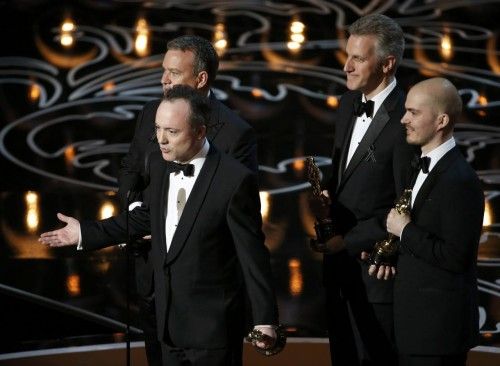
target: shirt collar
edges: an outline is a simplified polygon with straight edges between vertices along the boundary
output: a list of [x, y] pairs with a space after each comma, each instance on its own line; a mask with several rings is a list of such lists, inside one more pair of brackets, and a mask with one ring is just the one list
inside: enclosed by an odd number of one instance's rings
[[421, 157], [426, 156], [430, 158], [429, 171], [430, 172], [433, 168], [444, 155], [449, 151], [456, 146], [456, 143], [454, 137], [451, 137], [451, 138], [426, 154]]
[[[397, 82], [396, 83], [396, 78], [393, 78], [393, 79], [386, 88], [385, 88], [376, 95], [370, 99], [374, 102], [374, 105], [373, 112], [372, 116], [375, 116], [378, 110], [383, 103], [387, 97], [393, 90], [396, 86]], [[362, 98], [362, 100], [366, 102], [366, 97], [363, 93]]]
[[188, 161], [187, 161], [183, 163], [188, 164], [189, 163], [194, 165], [194, 176], [196, 177], [199, 173], [206, 159], [210, 146], [210, 145], [207, 139], [205, 137], [204, 142], [204, 143], [201, 149]]

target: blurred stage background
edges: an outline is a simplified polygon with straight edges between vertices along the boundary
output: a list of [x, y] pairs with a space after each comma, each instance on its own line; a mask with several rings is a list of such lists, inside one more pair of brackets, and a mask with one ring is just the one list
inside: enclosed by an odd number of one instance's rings
[[[378, 11], [396, 19], [404, 29], [407, 43], [404, 60], [396, 79], [406, 89], [424, 78], [441, 75], [450, 79], [460, 90], [465, 106], [455, 137], [484, 184], [486, 211], [478, 259], [480, 300], [481, 352], [500, 353], [500, 74], [499, 29], [500, 1], [411, 1], [262, 1], [175, 1], [91, 0], [71, 1], [21, 0], [0, 2], [0, 170], [0, 326], [4, 336], [0, 346], [0, 354], [65, 347], [123, 342], [123, 325], [126, 321], [126, 252], [115, 247], [92, 253], [80, 253], [70, 249], [47, 249], [36, 243], [39, 233], [58, 226], [57, 211], [80, 218], [103, 218], [119, 212], [118, 200], [114, 193], [119, 163], [132, 137], [136, 118], [144, 102], [161, 96], [161, 64], [168, 40], [183, 34], [196, 34], [212, 40], [222, 58], [214, 93], [249, 122], [258, 133], [262, 212], [267, 245], [271, 252], [281, 318], [291, 337], [326, 337], [321, 280], [321, 256], [308, 249], [314, 220], [307, 206], [308, 184], [305, 177], [304, 156], [315, 156], [324, 173], [328, 171], [339, 97], [346, 90], [343, 71], [345, 27], [362, 15]], [[141, 341], [135, 303], [131, 305], [132, 341]]]

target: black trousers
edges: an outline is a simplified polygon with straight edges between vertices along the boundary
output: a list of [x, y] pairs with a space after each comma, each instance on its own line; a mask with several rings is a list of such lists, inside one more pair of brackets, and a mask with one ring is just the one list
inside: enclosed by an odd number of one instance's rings
[[397, 364], [397, 356], [395, 348], [393, 325], [393, 315], [392, 304], [372, 304], [362, 297], [348, 300], [327, 290], [327, 314], [331, 361], [334, 366], [357, 366], [362, 365], [379, 366], [393, 366]]
[[429, 355], [430, 356], [422, 355], [399, 355], [399, 366], [465, 366], [467, 358], [467, 353], [459, 353], [461, 354], [439, 356]]
[[149, 296], [139, 296], [137, 301], [139, 306], [141, 322], [141, 324], [144, 334], [146, 356], [149, 366], [162, 366], [162, 351], [161, 344], [158, 340], [158, 336], [156, 323], [155, 302], [154, 293]]
[[228, 348], [214, 349], [192, 349], [171, 347], [165, 343], [162, 343], [162, 352], [163, 366], [242, 366], [242, 361], [243, 339]]

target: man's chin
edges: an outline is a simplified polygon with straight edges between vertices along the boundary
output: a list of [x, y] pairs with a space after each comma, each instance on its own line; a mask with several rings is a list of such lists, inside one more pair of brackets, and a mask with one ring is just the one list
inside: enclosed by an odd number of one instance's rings
[[357, 90], [359, 89], [359, 85], [353, 80], [349, 81], [348, 79], [346, 82], [346, 86], [349, 90], [353, 91], [351, 90]]
[[163, 153], [162, 151], [162, 156], [164, 160], [169, 161], [173, 161], [173, 159], [171, 155], [167, 153]]

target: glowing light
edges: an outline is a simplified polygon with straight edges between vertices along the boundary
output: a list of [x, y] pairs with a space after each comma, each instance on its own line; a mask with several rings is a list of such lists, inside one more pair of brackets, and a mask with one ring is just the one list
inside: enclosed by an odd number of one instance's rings
[[493, 222], [493, 212], [490, 204], [489, 201], [485, 201], [485, 209], [483, 219], [483, 227], [491, 226]]
[[62, 34], [60, 40], [61, 45], [65, 47], [69, 47], [73, 45], [74, 41], [74, 37], [70, 34], [64, 33], [66, 34]]
[[25, 196], [25, 200], [27, 208], [26, 216], [25, 218], [26, 226], [29, 232], [34, 232], [38, 229], [39, 223], [39, 209], [38, 205], [39, 197], [37, 193], [30, 191], [28, 191]]
[[25, 196], [25, 200], [28, 205], [32, 205], [37, 203], [38, 199], [38, 194], [34, 192], [30, 191], [28, 191]]
[[487, 61], [492, 70], [496, 75], [500, 75], [500, 63], [497, 55], [496, 36], [492, 35], [488, 40], [486, 45], [486, 49]]
[[40, 97], [41, 93], [41, 89], [38, 84], [34, 83], [32, 83], [29, 89], [28, 95], [30, 100], [33, 102], [37, 101]]
[[260, 191], [259, 194], [260, 201], [261, 205], [261, 214], [262, 218], [264, 221], [268, 219], [270, 208], [270, 196], [268, 192], [264, 191]]
[[135, 49], [137, 54], [141, 56], [145, 55], [147, 54], [146, 49], [147, 51], [148, 39], [148, 35], [146, 34], [138, 34], [135, 41]]
[[293, 169], [296, 171], [302, 171], [304, 169], [305, 165], [305, 163], [303, 159], [295, 159], [293, 163]]
[[37, 211], [35, 210], [28, 210], [26, 217], [26, 220], [27, 226], [30, 232], [34, 232], [37, 230], [39, 223], [39, 216]]
[[290, 42], [287, 42], [287, 48], [292, 51], [295, 51], [300, 50], [301, 46], [301, 44], [297, 42], [292, 41], [288, 41]]
[[66, 287], [67, 291], [70, 296], [76, 296], [80, 295], [81, 291], [80, 280], [80, 276], [76, 274], [72, 274], [67, 277], [66, 282]]
[[287, 48], [293, 53], [298, 53], [302, 47], [302, 43], [305, 42], [305, 34], [304, 36], [305, 25], [301, 22], [297, 20], [291, 21], [290, 27], [289, 40], [287, 43]]
[[64, 32], [70, 32], [74, 31], [76, 27], [75, 26], [74, 22], [70, 19], [66, 19], [61, 26], [61, 31]]
[[488, 104], [488, 100], [486, 96], [482, 95], [479, 95], [478, 100], [477, 99], [479, 105], [486, 106]]
[[297, 296], [301, 294], [303, 290], [303, 277], [301, 267], [301, 263], [299, 259], [295, 258], [291, 258], [288, 263], [289, 271], [290, 275], [289, 284], [289, 291], [292, 296]]
[[137, 20], [136, 28], [135, 51], [137, 55], [141, 57], [149, 55], [149, 29], [147, 21], [143, 17]]
[[222, 50], [226, 48], [228, 43], [226, 39], [221, 39], [217, 41], [216, 41], [214, 45], [214, 47], [218, 50]]
[[[488, 101], [487, 97], [483, 95], [479, 95], [477, 101], [478, 104], [482, 106], [484, 106], [488, 105]], [[486, 115], [486, 111], [484, 110], [476, 110], [477, 114], [483, 117], [487, 116]]]
[[293, 33], [302, 33], [305, 29], [305, 24], [299, 21], [293, 21], [290, 26], [290, 31]]
[[262, 90], [257, 88], [252, 88], [251, 94], [256, 98], [261, 98], [263, 95]]
[[114, 206], [111, 202], [107, 201], [103, 203], [100, 209], [99, 219], [102, 220], [110, 217], [114, 215], [115, 211], [115, 207]]
[[305, 37], [304, 35], [299, 33], [300, 34], [291, 34], [290, 38], [292, 42], [303, 43], [305, 41]]
[[213, 43], [214, 47], [219, 56], [222, 57], [224, 53], [225, 53], [228, 46], [227, 33], [225, 28], [225, 24], [221, 22], [219, 22], [214, 26]]
[[326, 100], [326, 104], [330, 107], [333, 108], [337, 108], [339, 104], [339, 101], [337, 97], [335, 96], [328, 96]]
[[72, 46], [74, 43], [74, 33], [76, 29], [75, 23], [70, 19], [65, 19], [61, 25], [60, 28], [60, 42], [62, 46], [67, 48], [68, 47]]
[[115, 88], [116, 87], [114, 82], [112, 81], [107, 81], [107, 82], [103, 84], [103, 90], [108, 92], [112, 92]]
[[448, 35], [444, 35], [441, 39], [441, 53], [442, 57], [446, 60], [450, 60], [453, 55], [452, 41], [450, 36]]

